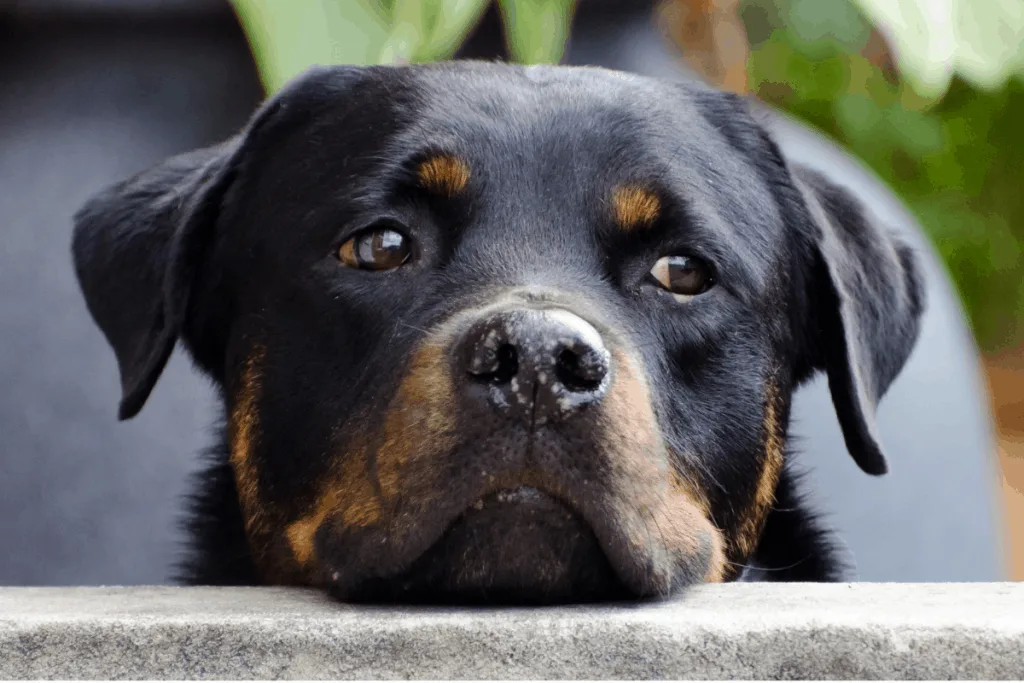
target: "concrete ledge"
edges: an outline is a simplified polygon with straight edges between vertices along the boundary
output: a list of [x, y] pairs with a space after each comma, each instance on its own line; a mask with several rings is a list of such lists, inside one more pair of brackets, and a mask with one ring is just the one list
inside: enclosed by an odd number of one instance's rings
[[335, 604], [315, 592], [289, 589], [145, 588], [0, 588], [0, 677], [7, 678], [645, 678], [974, 678], [991, 679], [1024, 678], [1024, 584], [866, 584], [804, 585], [739, 584], [699, 587], [680, 599], [655, 604], [507, 610], [369, 608]]

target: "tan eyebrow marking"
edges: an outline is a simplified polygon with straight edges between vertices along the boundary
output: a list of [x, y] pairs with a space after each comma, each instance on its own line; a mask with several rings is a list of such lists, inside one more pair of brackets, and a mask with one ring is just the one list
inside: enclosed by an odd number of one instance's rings
[[661, 210], [661, 202], [657, 195], [649, 190], [635, 185], [624, 185], [616, 188], [613, 194], [612, 207], [614, 218], [620, 229], [627, 231], [652, 225], [659, 215]]
[[470, 176], [470, 169], [468, 164], [463, 160], [453, 155], [444, 154], [429, 158], [421, 163], [418, 168], [418, 176], [420, 184], [428, 190], [448, 197], [452, 197], [462, 192], [467, 186]]

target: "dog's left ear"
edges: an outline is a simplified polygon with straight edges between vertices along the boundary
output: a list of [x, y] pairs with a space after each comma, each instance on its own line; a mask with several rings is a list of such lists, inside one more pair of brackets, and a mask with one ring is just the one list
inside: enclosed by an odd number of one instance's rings
[[875, 420], [876, 405], [902, 369], [917, 339], [925, 296], [923, 277], [912, 249], [899, 238], [874, 222], [854, 195], [815, 172], [799, 167], [791, 167], [791, 177], [802, 199], [807, 219], [803, 230], [810, 262], [806, 282], [810, 324], [808, 343], [813, 367], [826, 371], [832, 399], [848, 451], [863, 471], [880, 476], [888, 470], [878, 436]]
[[796, 282], [803, 305], [797, 325], [804, 353], [798, 370], [802, 380], [813, 370], [824, 370], [848, 452], [867, 474], [885, 474], [888, 468], [874, 419], [875, 408], [904, 365], [917, 338], [925, 305], [925, 284], [922, 270], [911, 249], [890, 231], [873, 220], [850, 192], [815, 172], [787, 163], [774, 140], [756, 119], [744, 97], [708, 88], [695, 88], [687, 94], [699, 110], [735, 149], [746, 157], [771, 190], [798, 254]]
[[920, 267], [911, 248], [891, 232], [875, 222], [852, 194], [815, 172], [787, 163], [774, 140], [753, 115], [744, 97], [707, 88], [699, 88], [688, 92], [691, 100], [732, 147], [744, 154], [771, 190], [798, 254], [794, 279], [803, 308], [797, 326], [804, 352], [799, 370], [803, 376], [814, 370], [826, 371], [832, 399], [848, 451], [862, 470], [873, 475], [888, 471], [875, 424], [875, 407], [905, 364], [916, 341], [925, 302], [925, 286]]

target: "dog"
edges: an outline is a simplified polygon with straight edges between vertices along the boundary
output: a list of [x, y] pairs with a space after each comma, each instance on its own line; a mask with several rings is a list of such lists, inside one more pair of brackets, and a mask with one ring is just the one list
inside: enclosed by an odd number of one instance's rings
[[117, 355], [122, 385], [121, 420], [139, 413], [179, 339], [220, 391], [225, 413], [222, 435], [198, 481], [188, 523], [193, 544], [181, 578], [188, 584], [313, 586], [351, 602], [535, 604], [663, 598], [705, 581], [839, 581], [845, 569], [826, 526], [804, 502], [787, 444], [792, 394], [817, 372], [824, 372], [849, 454], [866, 474], [881, 475], [887, 467], [875, 426], [875, 409], [915, 345], [925, 301], [921, 269], [911, 248], [876, 222], [849, 192], [816, 173], [788, 163], [744, 99], [698, 83], [670, 83], [602, 69], [451, 62], [416, 66], [313, 67], [263, 104], [239, 134], [219, 145], [175, 157], [92, 198], [75, 216], [72, 256], [88, 308]]

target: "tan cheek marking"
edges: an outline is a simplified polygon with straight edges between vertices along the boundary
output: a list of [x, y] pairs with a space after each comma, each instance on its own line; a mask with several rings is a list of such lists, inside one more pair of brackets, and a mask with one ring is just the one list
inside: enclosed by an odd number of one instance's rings
[[417, 499], [425, 501], [422, 496], [433, 497], [442, 493], [436, 485], [440, 474], [437, 470], [437, 455], [451, 450], [454, 446], [455, 423], [453, 417], [453, 385], [445, 364], [444, 343], [436, 340], [425, 345], [414, 355], [407, 373], [389, 409], [384, 429], [384, 442], [377, 454], [377, 473], [382, 494], [389, 499], [401, 493], [408, 495], [412, 489], [417, 492]]
[[650, 226], [656, 221], [660, 213], [661, 207], [660, 199], [653, 192], [637, 186], [623, 186], [616, 189], [613, 194], [612, 203], [613, 216], [620, 229], [627, 231]]
[[418, 171], [418, 176], [420, 184], [429, 191], [448, 197], [456, 196], [464, 190], [468, 184], [470, 176], [470, 169], [467, 163], [460, 158], [450, 155], [442, 155], [428, 159], [420, 164]]
[[296, 561], [302, 566], [306, 566], [315, 556], [314, 543], [314, 536], [317, 529], [322, 523], [327, 513], [327, 506], [321, 501], [314, 513], [291, 524], [286, 531], [286, 535]]
[[261, 389], [259, 368], [264, 356], [263, 348], [256, 347], [247, 361], [241, 379], [241, 386], [236, 396], [230, 422], [230, 458], [247, 534], [251, 540], [268, 532], [265, 516], [259, 500], [258, 471], [252, 460], [252, 453], [259, 438], [259, 425], [257, 406]]
[[719, 580], [725, 570], [724, 540], [720, 531], [711, 523], [707, 498], [670, 463], [671, 459], [662, 441], [656, 418], [651, 407], [649, 388], [636, 363], [626, 354], [616, 350], [614, 354], [618, 370], [614, 385], [605, 400], [604, 443], [609, 445], [611, 463], [618, 479], [636, 492], [629, 504], [639, 506], [640, 519], [623, 518], [632, 546], [637, 547], [650, 542], [650, 533], [658, 534], [668, 549], [682, 556], [692, 556], [699, 552], [705, 535], [711, 538], [713, 549], [707, 580]]
[[714, 532], [711, 536], [713, 545], [712, 556], [708, 572], [703, 580], [708, 583], [721, 583], [726, 580], [729, 566], [726, 557], [724, 536], [719, 529], [715, 528]]
[[712, 550], [708, 571], [704, 578], [704, 582], [717, 583], [725, 581], [729, 572], [729, 567], [726, 550], [727, 544], [724, 533], [711, 520], [710, 503], [706, 495], [695, 485], [674, 469], [673, 476], [673, 489], [687, 500], [699, 514], [697, 526], [708, 534], [712, 544]]
[[340, 456], [341, 468], [332, 478], [314, 503], [310, 512], [288, 526], [285, 533], [296, 561], [305, 568], [316, 559], [315, 546], [315, 533], [329, 516], [337, 516], [343, 525], [350, 528], [363, 528], [379, 523], [383, 517], [381, 503], [373, 488], [366, 468], [365, 451], [358, 447]]
[[770, 385], [766, 393], [763, 427], [764, 439], [764, 457], [761, 471], [752, 501], [742, 517], [742, 522], [733, 545], [733, 558], [739, 562], [745, 560], [755, 548], [771, 507], [774, 503], [776, 490], [784, 461], [784, 439], [783, 428], [778, 413], [778, 393], [774, 386]]
[[[444, 495], [436, 471], [436, 455], [453, 448], [452, 392], [451, 380], [444, 368], [442, 344], [427, 344], [415, 354], [406, 375], [387, 412], [382, 443], [376, 454], [378, 491], [374, 487], [367, 466], [366, 447], [352, 447], [338, 456], [341, 465], [308, 514], [289, 525], [286, 534], [294, 556], [300, 565], [307, 567], [316, 560], [314, 539], [317, 531], [329, 517], [351, 530], [390, 522], [388, 533], [393, 537], [401, 532], [386, 515], [384, 506], [402, 493], [403, 497], [429, 503], [428, 497]], [[350, 436], [349, 441], [363, 442]]]
[[302, 583], [302, 577], [296, 574], [294, 565], [288, 556], [276, 550], [282, 523], [278, 512], [263, 501], [259, 487], [259, 469], [254, 460], [254, 453], [261, 439], [258, 406], [262, 391], [261, 370], [266, 350], [257, 344], [252, 350], [244, 366], [229, 418], [229, 460], [233, 473], [248, 544], [252, 553], [254, 562], [264, 581], [280, 585]]

